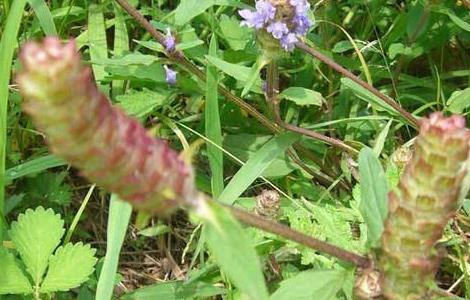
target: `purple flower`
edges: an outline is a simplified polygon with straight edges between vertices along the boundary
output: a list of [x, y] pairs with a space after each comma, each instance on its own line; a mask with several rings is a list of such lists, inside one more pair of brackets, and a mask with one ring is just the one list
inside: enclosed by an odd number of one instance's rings
[[165, 37], [164, 44], [165, 50], [168, 52], [173, 52], [175, 49], [176, 44], [176, 40], [174, 36], [172, 34], [169, 28], [167, 28], [167, 33]]
[[294, 28], [295, 33], [299, 34], [300, 35], [305, 35], [308, 31], [311, 26], [312, 26], [312, 22], [311, 21], [307, 15], [296, 15], [293, 20], [294, 26], [295, 24], [295, 30]]
[[295, 48], [295, 44], [298, 40], [295, 34], [293, 33], [288, 33], [281, 37], [280, 41], [282, 48], [283, 48], [287, 51], [291, 51]]
[[166, 74], [166, 82], [171, 85], [175, 85], [176, 83], [176, 78], [177, 72], [171, 69], [166, 65], [164, 65], [164, 67]]
[[267, 31], [271, 33], [272, 34], [274, 38], [279, 39], [284, 35], [288, 33], [289, 31], [289, 30], [286, 24], [282, 22], [278, 21], [272, 23], [267, 27]]
[[265, 22], [263, 18], [258, 12], [249, 10], [248, 9], [244, 9], [239, 11], [239, 15], [245, 19], [245, 20], [241, 22], [242, 27], [243, 26], [247, 26], [251, 28], [255, 27], [253, 28], [259, 29], [263, 27]]
[[256, 2], [256, 10], [260, 16], [264, 21], [266, 23], [274, 18], [276, 11], [276, 9], [270, 2], [263, 0]]
[[249, 27], [258, 29], [262, 28], [265, 24], [273, 19], [275, 15], [276, 9], [272, 4], [267, 1], [261, 0], [256, 3], [256, 11], [252, 11], [248, 9], [244, 9], [239, 11], [239, 15], [246, 20], [240, 22], [243, 27], [244, 25]]
[[299, 14], [304, 14], [309, 10], [310, 6], [309, 2], [306, 0], [290, 0], [290, 2], [289, 3], [295, 8], [296, 14], [301, 15]]

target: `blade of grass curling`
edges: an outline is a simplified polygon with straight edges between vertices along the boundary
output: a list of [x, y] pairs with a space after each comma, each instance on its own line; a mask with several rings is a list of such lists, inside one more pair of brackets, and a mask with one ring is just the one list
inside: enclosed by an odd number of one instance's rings
[[[206, 137], [221, 147], [222, 144], [222, 138], [220, 117], [219, 110], [217, 84], [218, 86], [218, 79], [217, 68], [210, 64], [208, 64], [207, 71], [206, 90], [205, 119], [205, 131]], [[215, 199], [222, 193], [224, 187], [223, 176], [223, 153], [216, 147], [210, 144], [207, 144], [207, 152], [212, 176], [211, 177], [212, 194]], [[209, 48], [209, 55], [216, 57], [218, 48], [216, 36], [212, 35]]]
[[250, 186], [275, 159], [280, 153], [284, 153], [293, 143], [299, 139], [299, 135], [291, 132], [278, 135], [272, 138], [257, 151], [239, 170], [225, 188], [217, 201], [227, 204], [233, 204], [238, 197]]
[[14, 51], [16, 47], [16, 37], [18, 33], [26, 1], [24, 0], [18, 0], [13, 2], [9, 12], [0, 42], [0, 242], [3, 241], [3, 222], [4, 218], [3, 213], [5, 192], [4, 190], [5, 182], [4, 180], [5, 174], [6, 144], [7, 134], [6, 134], [8, 106], [9, 85], [11, 73], [11, 68]]
[[222, 207], [216, 202], [208, 202], [204, 218], [206, 230], [206, 240], [208, 247], [215, 258], [222, 271], [241, 292], [247, 295], [249, 299], [264, 300], [268, 299], [268, 294], [263, 275], [260, 262], [253, 243], [248, 237], [242, 226], [238, 222], [226, 209]]
[[57, 35], [57, 31], [56, 28], [51, 12], [48, 7], [45, 1], [43, 0], [28, 0], [29, 5], [32, 7], [38, 20], [41, 27], [46, 35]]
[[[106, 37], [104, 17], [101, 11], [99, 6], [95, 5], [90, 5], [89, 9], [88, 22], [88, 31], [89, 45], [90, 57], [92, 61], [98, 61], [104, 59], [108, 57], [107, 52], [107, 42]], [[102, 84], [102, 81], [106, 75], [105, 66], [101, 65], [93, 64], [92, 68], [95, 79], [96, 80], [101, 91], [107, 95], [109, 94], [109, 86]]]
[[[123, 15], [117, 4], [113, 2], [115, 18], [114, 31], [114, 56], [122, 56], [125, 52], [129, 50], [129, 41], [127, 29], [124, 16]], [[125, 81], [121, 80], [114, 80], [112, 83], [113, 96], [119, 95], [124, 93], [124, 87]]]
[[97, 286], [96, 299], [105, 300], [111, 299], [113, 292], [115, 283], [115, 279], [118, 266], [120, 253], [132, 212], [132, 207], [130, 204], [119, 199], [117, 195], [113, 194], [112, 193], [110, 203], [107, 230], [107, 244], [103, 267], [102, 267]]

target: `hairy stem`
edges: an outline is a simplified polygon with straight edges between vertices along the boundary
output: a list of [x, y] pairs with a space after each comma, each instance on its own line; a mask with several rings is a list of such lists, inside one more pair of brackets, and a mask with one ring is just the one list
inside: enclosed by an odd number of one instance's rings
[[310, 248], [330, 255], [345, 261], [352, 263], [358, 267], [363, 268], [369, 267], [371, 262], [368, 258], [346, 250], [320, 240], [316, 239], [294, 230], [285, 225], [271, 221], [265, 218], [248, 212], [229, 205], [223, 205], [228, 208], [235, 217], [241, 222], [264, 231], [275, 234]]
[[355, 82], [372, 93], [386, 103], [392, 107], [406, 120], [414, 127], [418, 129], [419, 125], [418, 120], [411, 114], [400, 106], [396, 101], [386, 95], [382, 93], [374, 87], [361, 79], [349, 71], [315, 49], [310, 47], [304, 43], [298, 42], [296, 45], [298, 48], [303, 50], [314, 57], [323, 62], [339, 73]]

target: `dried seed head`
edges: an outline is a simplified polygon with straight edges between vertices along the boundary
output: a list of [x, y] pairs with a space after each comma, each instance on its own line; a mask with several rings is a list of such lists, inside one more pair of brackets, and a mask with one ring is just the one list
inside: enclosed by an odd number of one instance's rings
[[256, 213], [261, 216], [271, 219], [276, 220], [278, 217], [280, 206], [280, 196], [278, 192], [274, 190], [263, 190], [260, 195], [256, 196]]
[[104, 95], [99, 92], [93, 80], [90, 68], [83, 66], [73, 40], [63, 45], [58, 38], [50, 37], [45, 39], [40, 43], [28, 42], [21, 48], [20, 57], [22, 69], [16, 78], [22, 95], [25, 99], [24, 110], [29, 113], [37, 127], [46, 133], [48, 143], [53, 153], [64, 158], [80, 170], [84, 176], [111, 192], [118, 194], [121, 198], [130, 202], [136, 207], [158, 214], [164, 213], [180, 204], [194, 204], [200, 197], [194, 186], [192, 168], [173, 150], [163, 140], [151, 138], [144, 128], [135, 120], [127, 116], [120, 110], [112, 105]]

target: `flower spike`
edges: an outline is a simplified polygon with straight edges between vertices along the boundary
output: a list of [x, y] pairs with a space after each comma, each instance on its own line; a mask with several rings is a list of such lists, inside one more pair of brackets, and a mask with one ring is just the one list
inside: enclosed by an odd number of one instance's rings
[[41, 43], [29, 42], [22, 47], [20, 54], [22, 69], [17, 76], [20, 91], [25, 99], [24, 109], [32, 118], [37, 127], [46, 133], [48, 143], [53, 153], [65, 159], [80, 170], [84, 176], [111, 192], [118, 194], [122, 199], [131, 202], [136, 208], [162, 215], [178, 205], [197, 205], [200, 196], [194, 185], [192, 168], [179, 157], [178, 153], [171, 149], [165, 141], [149, 136], [144, 127], [112, 105], [106, 97], [99, 92], [92, 78], [91, 69], [83, 65], [73, 40], [64, 44], [56, 37], [47, 37]]

